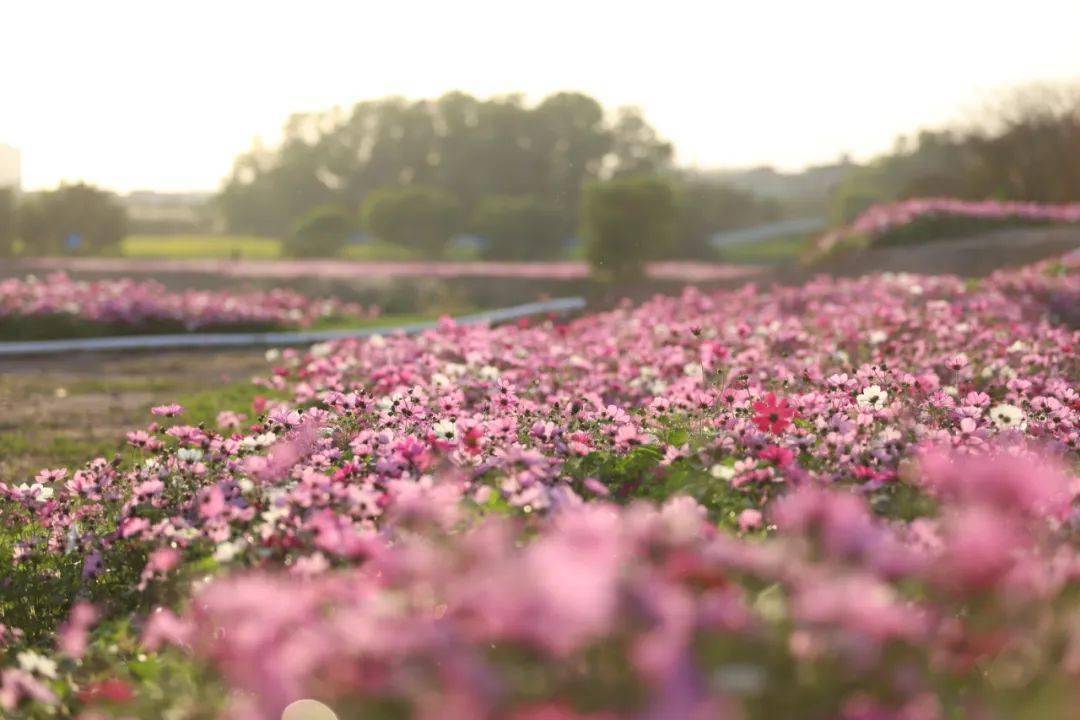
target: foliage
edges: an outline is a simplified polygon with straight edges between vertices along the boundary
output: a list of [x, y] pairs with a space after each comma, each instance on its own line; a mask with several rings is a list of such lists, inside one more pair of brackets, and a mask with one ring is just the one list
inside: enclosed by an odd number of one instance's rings
[[[112, 194], [85, 184], [62, 185], [56, 190], [43, 192], [23, 198], [18, 207], [18, 231], [28, 253], [42, 255], [98, 253], [118, 245], [126, 233], [126, 211]], [[77, 244], [68, 244], [73, 238]]]
[[483, 198], [479, 201], [470, 226], [471, 231], [490, 243], [483, 254], [486, 259], [497, 260], [548, 260], [560, 256], [567, 229], [562, 217], [556, 208], [535, 196], [505, 196], [497, 195]]
[[443, 256], [450, 239], [460, 227], [460, 205], [453, 195], [439, 188], [413, 185], [413, 186], [381, 188], [371, 193], [365, 198], [361, 211], [361, 218], [364, 230], [382, 241], [419, 251], [425, 259], [437, 259]]
[[350, 211], [338, 206], [326, 205], [314, 208], [304, 215], [295, 225], [291, 234], [284, 244], [284, 250], [290, 257], [332, 257], [338, 255], [345, 246], [348, 239], [355, 229], [355, 221]]
[[582, 212], [582, 233], [589, 262], [596, 275], [620, 281], [638, 278], [643, 275], [646, 261], [664, 256], [669, 252], [675, 240], [677, 215], [674, 190], [670, 182], [658, 176], [625, 176], [602, 182], [594, 182], [585, 188]]

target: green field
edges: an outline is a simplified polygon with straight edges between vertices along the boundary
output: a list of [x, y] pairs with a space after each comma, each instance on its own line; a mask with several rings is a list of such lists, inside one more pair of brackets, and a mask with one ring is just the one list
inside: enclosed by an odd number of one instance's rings
[[136, 258], [228, 258], [238, 256], [247, 259], [273, 259], [281, 256], [281, 243], [278, 239], [252, 236], [230, 235], [133, 235], [125, 238], [121, 243], [120, 252], [122, 256]]
[[[282, 257], [281, 241], [275, 238], [238, 235], [132, 235], [122, 241], [119, 254], [124, 257], [151, 259], [276, 259]], [[728, 247], [718, 251], [718, 260], [738, 264], [772, 264], [794, 259], [802, 253], [808, 241], [807, 236], [794, 236]], [[379, 262], [424, 260], [416, 250], [382, 242], [373, 242], [359, 245], [348, 245], [341, 253], [342, 258], [357, 261]], [[476, 254], [451, 248], [445, 261], [464, 261], [477, 259]], [[583, 259], [584, 251], [580, 248], [570, 259]]]
[[[122, 257], [150, 259], [276, 259], [282, 257], [282, 245], [280, 239], [255, 236], [233, 235], [130, 235], [121, 242], [119, 253]], [[416, 250], [382, 242], [372, 242], [359, 245], [348, 245], [341, 253], [342, 258], [359, 261], [407, 261], [424, 259]], [[452, 249], [446, 259], [451, 261], [476, 259], [466, 253]]]
[[736, 264], [775, 264], [794, 260], [802, 254], [812, 237], [803, 235], [776, 238], [757, 242], [729, 246], [718, 250], [718, 256], [721, 261]]

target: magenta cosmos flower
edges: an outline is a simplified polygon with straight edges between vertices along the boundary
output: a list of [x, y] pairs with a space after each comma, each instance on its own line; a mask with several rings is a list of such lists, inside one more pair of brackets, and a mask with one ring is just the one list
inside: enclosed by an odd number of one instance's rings
[[763, 399], [752, 404], [755, 414], [753, 421], [760, 431], [781, 434], [789, 427], [796, 412], [794, 408], [790, 406], [786, 399], [778, 399], [775, 394], [770, 392]]

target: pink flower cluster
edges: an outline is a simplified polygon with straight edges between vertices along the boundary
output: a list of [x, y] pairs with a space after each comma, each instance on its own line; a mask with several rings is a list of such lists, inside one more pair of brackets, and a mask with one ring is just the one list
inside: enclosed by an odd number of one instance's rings
[[[242, 260], [226, 262], [203, 259], [147, 259], [84, 257], [53, 258], [30, 258], [21, 262], [24, 267], [40, 271], [104, 272], [111, 273], [193, 273], [244, 278], [434, 278], [453, 279], [473, 277], [535, 279], [568, 281], [587, 278], [590, 273], [587, 263], [578, 261], [517, 262], [481, 261], [456, 262], [436, 261], [383, 261], [369, 262], [334, 259]], [[759, 269], [751, 266], [689, 261], [661, 261], [648, 264], [647, 275], [654, 279], [684, 281], [718, 281], [747, 278], [756, 274]]]
[[[318, 344], [308, 352], [284, 351], [251, 411], [221, 413], [216, 427], [189, 425], [179, 404], [156, 407], [154, 421], [127, 435], [135, 460], [43, 471], [30, 482], [0, 484], [0, 516], [11, 535], [12, 575], [46, 581], [68, 565], [81, 598], [130, 579], [123, 597], [142, 612], [216, 570], [221, 575], [186, 602], [150, 614], [143, 636], [151, 649], [179, 646], [222, 675], [235, 717], [277, 718], [286, 703], [303, 696], [326, 700], [344, 716], [536, 719], [775, 717], [881, 718], [1022, 717], [1043, 701], [1065, 712], [1075, 705], [1080, 669], [1077, 459], [1080, 446], [1080, 332], [1057, 320], [1052, 299], [1080, 292], [1075, 258], [1053, 273], [1049, 266], [995, 275], [975, 285], [951, 276], [886, 275], [708, 294], [693, 289], [569, 321], [462, 327], [447, 319], [430, 332]], [[10, 665], [0, 681], [4, 710], [47, 701], [41, 659]], [[86, 653], [85, 610], [62, 626], [63, 647]], [[17, 649], [41, 633], [15, 624], [5, 632]]]
[[[941, 504], [938, 517], [898, 526], [875, 517], [863, 498], [815, 486], [798, 488], [774, 504], [769, 517], [780, 530], [767, 542], [746, 541], [716, 530], [703, 507], [686, 497], [620, 508], [602, 502], [570, 504], [551, 514], [525, 543], [520, 521], [494, 517], [455, 533], [444, 523], [384, 532], [384, 542], [370, 544], [362, 567], [303, 579], [300, 567], [289, 574], [244, 573], [212, 583], [197, 594], [183, 618], [161, 610], [148, 624], [144, 638], [152, 650], [168, 643], [185, 647], [214, 664], [237, 693], [232, 709], [234, 718], [275, 718], [295, 698], [315, 697], [357, 717], [375, 716], [379, 704], [396, 698], [415, 718], [693, 718], [812, 717], [822, 689], [836, 685], [826, 704], [833, 717], [938, 720], [948, 716], [946, 686], [966, 689], [968, 710], [980, 716], [1013, 702], [1024, 708], [1033, 686], [1080, 679], [1080, 632], [1068, 613], [1054, 610], [1080, 587], [1080, 552], [1069, 540], [1076, 479], [1031, 457], [1008, 454], [972, 459], [941, 453], [924, 456], [919, 481]], [[1021, 662], [1023, 673], [985, 674]]]
[[825, 252], [851, 238], [880, 236], [898, 228], [930, 218], [947, 217], [1000, 222], [1015, 221], [1057, 223], [1080, 223], [1080, 203], [1051, 204], [1019, 201], [970, 201], [952, 198], [916, 198], [892, 203], [874, 205], [862, 213], [849, 225], [824, 235], [816, 243], [817, 251]]
[[157, 282], [126, 278], [77, 282], [61, 271], [41, 279], [35, 277], [0, 279], [0, 320], [55, 317], [70, 317], [90, 322], [134, 326], [152, 326], [159, 323], [173, 323], [189, 330], [211, 327], [244, 326], [308, 326], [320, 319], [333, 316], [368, 318], [377, 315], [377, 310], [332, 299], [312, 299], [286, 289], [238, 293], [190, 290], [173, 293]]

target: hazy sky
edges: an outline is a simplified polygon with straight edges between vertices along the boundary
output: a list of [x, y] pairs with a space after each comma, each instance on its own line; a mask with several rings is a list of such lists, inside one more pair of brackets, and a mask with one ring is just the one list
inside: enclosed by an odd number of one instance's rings
[[711, 167], [771, 164], [788, 169], [835, 159], [845, 151], [862, 158], [891, 147], [895, 135], [965, 117], [984, 103], [993, 89], [1025, 81], [1080, 78], [1080, 0], [933, 0], [652, 1], [546, 0], [539, 2], [440, 0], [246, 2], [238, 0], [156, 2], [13, 0], [0, 6], [0, 140], [22, 150], [24, 186], [34, 188], [80, 179], [117, 189], [213, 189], [257, 135], [273, 143], [289, 112], [322, 109], [389, 94], [428, 98], [456, 88], [483, 96], [521, 90], [532, 100], [563, 88], [585, 91], [608, 105], [635, 104], [677, 148], [680, 163]]

